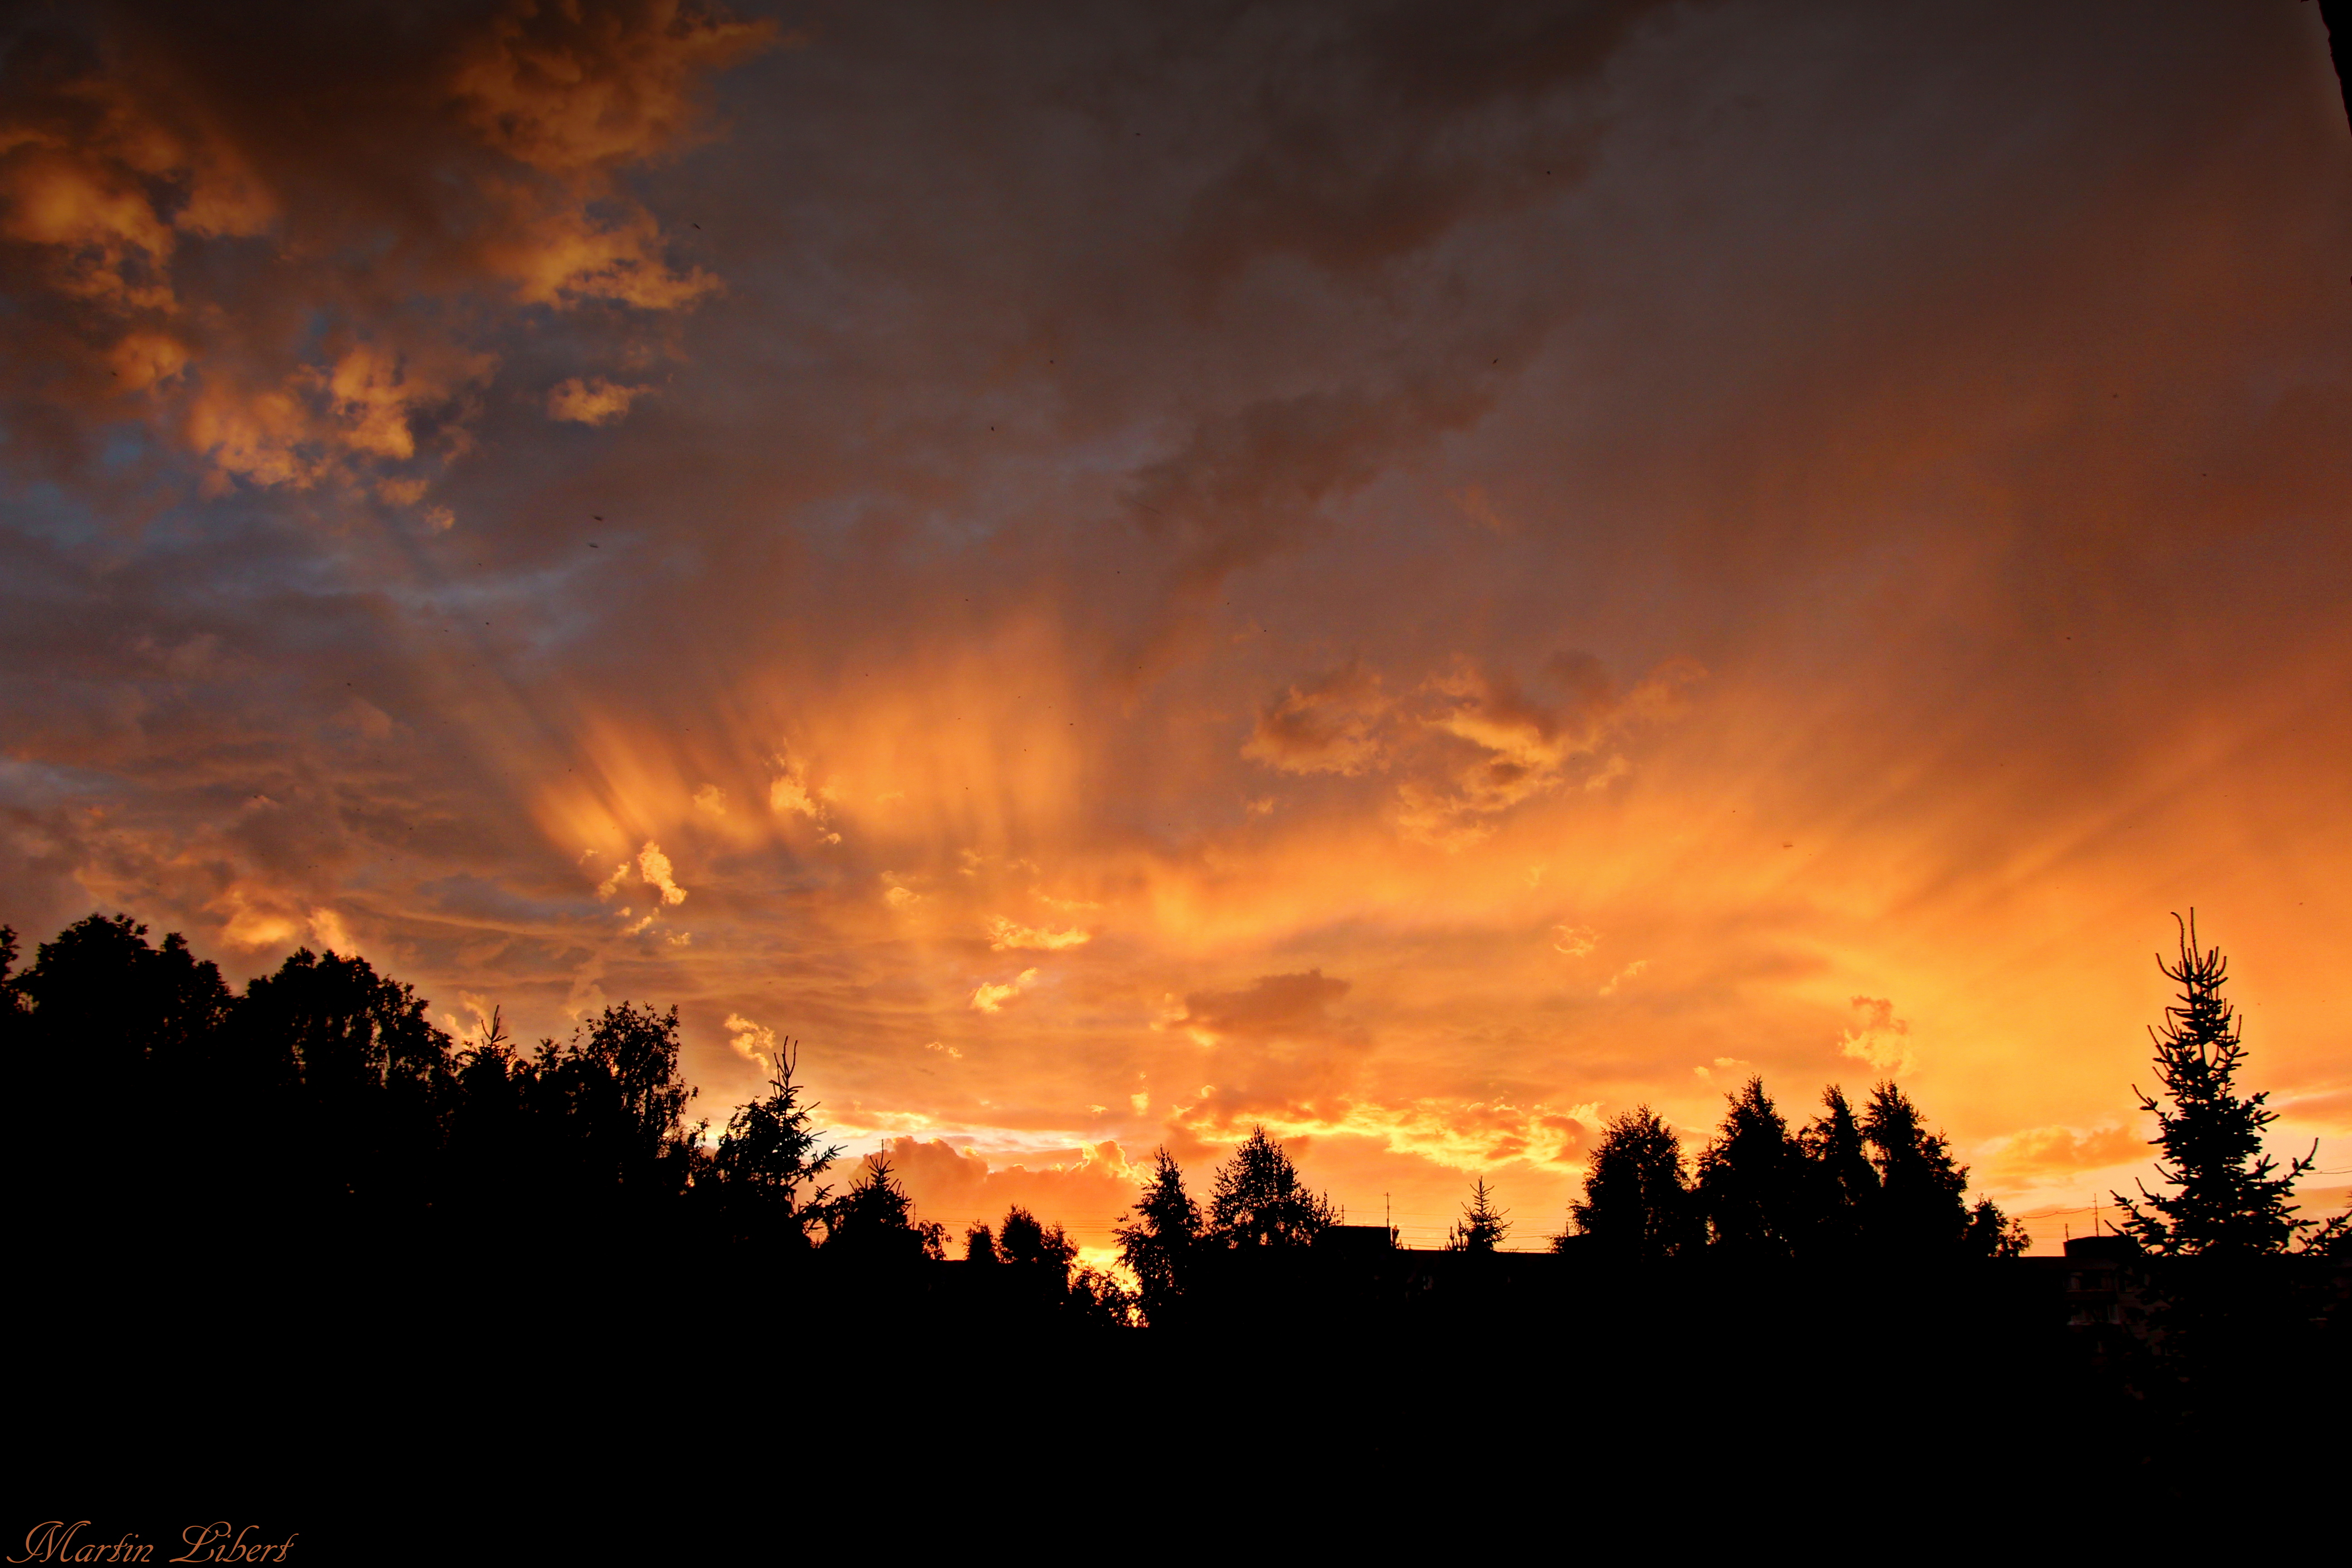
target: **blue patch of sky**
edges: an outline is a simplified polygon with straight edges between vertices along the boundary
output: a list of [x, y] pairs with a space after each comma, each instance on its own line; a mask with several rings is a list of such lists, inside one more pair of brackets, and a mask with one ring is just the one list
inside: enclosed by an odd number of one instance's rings
[[17, 808], [35, 809], [83, 802], [118, 793], [121, 782], [110, 774], [90, 769], [0, 756], [0, 804]]
[[53, 481], [37, 479], [0, 493], [0, 527], [30, 539], [68, 550], [86, 548], [105, 542], [112, 532], [89, 500], [76, 494]]

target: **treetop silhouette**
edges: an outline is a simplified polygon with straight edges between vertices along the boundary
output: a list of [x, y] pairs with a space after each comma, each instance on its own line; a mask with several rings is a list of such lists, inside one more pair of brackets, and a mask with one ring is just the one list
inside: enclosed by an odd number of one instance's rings
[[2168, 1194], [2150, 1194], [2142, 1182], [2137, 1201], [2113, 1194], [2126, 1214], [2123, 1229], [2149, 1252], [2176, 1256], [2252, 1256], [2284, 1252], [2298, 1233], [2315, 1225], [2293, 1214], [2293, 1188], [2316, 1157], [2291, 1159], [2284, 1175], [2263, 1146], [2263, 1133], [2278, 1117], [2267, 1105], [2267, 1090], [2242, 1096], [2233, 1080], [2246, 1055], [2233, 1005], [2224, 998], [2228, 964], [2218, 947], [2200, 950], [2192, 910], [2186, 922], [2176, 913], [2179, 948], [2173, 963], [2158, 954], [2159, 970], [2180, 987], [2178, 1004], [2166, 1008], [2162, 1025], [2151, 1026], [2157, 1081], [2168, 1105], [2134, 1086], [2142, 1108], [2158, 1117], [2158, 1178], [2178, 1189]]
[[898, 1180], [886, 1152], [867, 1156], [858, 1175], [846, 1191], [828, 1203], [822, 1216], [827, 1232], [824, 1248], [828, 1255], [866, 1264], [908, 1264], [944, 1258], [944, 1226], [916, 1219], [913, 1201]]
[[813, 1106], [801, 1105], [799, 1088], [793, 1081], [798, 1046], [789, 1038], [782, 1044], [767, 1094], [736, 1108], [710, 1157], [710, 1169], [731, 1233], [748, 1239], [756, 1237], [805, 1247], [809, 1225], [824, 1215], [831, 1190], [817, 1181], [843, 1152], [837, 1145], [824, 1144], [812, 1120]]
[[1194, 1260], [1202, 1246], [1203, 1223], [1200, 1207], [1185, 1190], [1180, 1165], [1163, 1146], [1155, 1151], [1153, 1173], [1130, 1211], [1132, 1217], [1115, 1227], [1121, 1260], [1138, 1282], [1139, 1303], [1148, 1323], [1166, 1323], [1177, 1311]]
[[1809, 1247], [1816, 1227], [1814, 1182], [1807, 1167], [1806, 1151], [1765, 1091], [1760, 1077], [1751, 1077], [1738, 1092], [1727, 1097], [1728, 1108], [1719, 1133], [1700, 1156], [1696, 1176], [1697, 1200], [1708, 1226], [1712, 1247], [1754, 1259], [1787, 1259]]
[[1464, 1206], [1462, 1218], [1450, 1230], [1446, 1250], [1472, 1253], [1495, 1253], [1507, 1237], [1510, 1226], [1506, 1211], [1495, 1205], [1493, 1192], [1482, 1177], [1475, 1180], [1472, 1198]]
[[1216, 1172], [1209, 1206], [1209, 1230], [1212, 1240], [1226, 1247], [1297, 1247], [1310, 1245], [1318, 1235], [1337, 1221], [1337, 1211], [1327, 1195], [1307, 1190], [1286, 1151], [1259, 1125]]
[[1581, 1198], [1570, 1205], [1575, 1230], [1554, 1238], [1556, 1250], [1566, 1250], [1570, 1235], [1592, 1237], [1595, 1247], [1616, 1260], [1641, 1262], [1681, 1256], [1704, 1241], [1704, 1219], [1687, 1185], [1678, 1135], [1645, 1103], [1610, 1119], [1589, 1166]]

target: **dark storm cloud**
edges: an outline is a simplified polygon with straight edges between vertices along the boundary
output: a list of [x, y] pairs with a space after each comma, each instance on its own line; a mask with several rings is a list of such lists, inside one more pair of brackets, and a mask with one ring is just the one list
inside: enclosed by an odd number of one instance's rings
[[672, 242], [617, 174], [689, 143], [701, 78], [774, 40], [776, 29], [650, 0], [549, 6], [520, 0], [508, 6], [115, 5], [17, 11], [6, 37], [0, 121], [0, 284], [19, 305], [7, 320], [16, 459], [89, 480], [103, 432], [139, 423], [195, 457], [212, 485], [366, 489], [383, 506], [416, 510], [446, 461], [463, 451], [516, 309], [568, 313], [585, 374], [531, 390], [554, 417], [599, 423], [635, 390], [607, 376], [644, 368], [664, 341], [649, 322], [709, 295], [719, 280], [671, 254]]

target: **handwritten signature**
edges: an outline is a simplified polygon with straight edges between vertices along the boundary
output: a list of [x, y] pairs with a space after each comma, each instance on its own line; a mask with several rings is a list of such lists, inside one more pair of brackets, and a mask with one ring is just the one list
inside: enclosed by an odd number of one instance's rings
[[[154, 1544], [141, 1541], [135, 1532], [127, 1532], [111, 1542], [76, 1539], [92, 1521], [47, 1521], [36, 1525], [26, 1533], [24, 1554], [7, 1556], [6, 1563], [153, 1563]], [[230, 1521], [189, 1525], [181, 1534], [187, 1550], [178, 1556], [162, 1560], [168, 1563], [284, 1563], [299, 1532], [289, 1533], [283, 1541], [247, 1540], [259, 1530], [257, 1526], [235, 1527]]]

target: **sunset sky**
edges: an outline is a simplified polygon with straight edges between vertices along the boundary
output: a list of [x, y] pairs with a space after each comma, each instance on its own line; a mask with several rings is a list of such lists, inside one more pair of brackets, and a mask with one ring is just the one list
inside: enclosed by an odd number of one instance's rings
[[1699, 1142], [1751, 1072], [1801, 1119], [1825, 1086], [1896, 1077], [2047, 1251], [2149, 1166], [2138, 1110], [2179, 910], [2225, 952], [2281, 1153], [2321, 1143], [2315, 1205], [2343, 1207], [2352, 1127], [2352, 142], [2316, 6], [2290, 0], [2033, 4], [747, 4], [730, 13], [649, 0], [319, 5], [17, 6], [0, 80], [0, 917], [30, 942], [97, 909], [183, 931], [236, 984], [305, 945], [362, 953], [468, 1037], [492, 1007], [533, 1039], [623, 998], [679, 1007], [697, 1112], [723, 1121], [787, 1037], [839, 1142], [894, 1156], [926, 1216], [961, 1225], [1022, 1201], [1097, 1250], [1160, 1144], [1194, 1178], [1262, 1123], [1347, 1210], [1432, 1245], [1482, 1176], [1532, 1246], [1559, 1227], [1603, 1119], [1646, 1100]]

